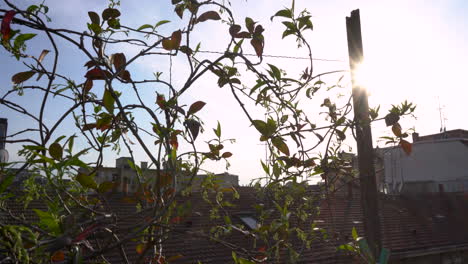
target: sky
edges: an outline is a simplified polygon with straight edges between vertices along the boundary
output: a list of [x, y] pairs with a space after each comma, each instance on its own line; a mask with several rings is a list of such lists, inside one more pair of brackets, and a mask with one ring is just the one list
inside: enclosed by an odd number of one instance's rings
[[[317, 58], [337, 60], [332, 62], [314, 61], [315, 74], [331, 70], [349, 70], [345, 20], [352, 10], [360, 8], [366, 73], [364, 81], [369, 92], [370, 107], [381, 105], [381, 115], [392, 105], [407, 100], [417, 104], [416, 119], [408, 118], [402, 121], [403, 128], [413, 128], [422, 135], [440, 132], [442, 114], [447, 129], [468, 129], [466, 114], [468, 110], [467, 98], [468, 92], [465, 74], [468, 70], [468, 52], [466, 48], [468, 39], [468, 2], [452, 0], [390, 0], [340, 0], [314, 1], [296, 0], [296, 10], [307, 9], [313, 15], [314, 31], [306, 35], [312, 46], [313, 57]], [[227, 145], [226, 149], [233, 153], [228, 172], [239, 176], [241, 184], [247, 184], [252, 179], [263, 175], [259, 160], [265, 156], [265, 150], [258, 140], [258, 132], [251, 126], [228, 90], [218, 88], [214, 76], [208, 76], [195, 84], [194, 89], [181, 99], [186, 105], [198, 100], [208, 103], [199, 114], [205, 122], [206, 134], [200, 140], [208, 140], [211, 129], [220, 121], [224, 138], [236, 138], [236, 143]], [[246, 16], [251, 17], [266, 28], [264, 54], [303, 57], [307, 55], [306, 50], [297, 48], [294, 39], [290, 38], [280, 41], [283, 28], [278, 18], [271, 22], [270, 17], [278, 10], [291, 5], [291, 1], [281, 0], [231, 0], [233, 13], [238, 21], [243, 21]], [[135, 27], [165, 19], [172, 22], [161, 27], [162, 34], [170, 34], [184, 23], [174, 15], [169, 0], [145, 1], [121, 0], [122, 23]], [[50, 7], [51, 26], [61, 28], [72, 27], [84, 31], [89, 20], [87, 12], [93, 10], [99, 13], [107, 6], [107, 1], [75, 0], [64, 1], [46, 0], [46, 4]], [[221, 51], [226, 40], [226, 27], [210, 22], [204, 22], [193, 36], [194, 42], [202, 41], [202, 50]], [[62, 59], [59, 64], [61, 71], [79, 80], [83, 78], [85, 58], [69, 45], [59, 41]], [[0, 56], [2, 73], [0, 77], [0, 95], [11, 88], [11, 76], [17, 72], [24, 71], [25, 67], [1, 49]], [[158, 59], [144, 59], [131, 66], [132, 75], [141, 78], [150, 77], [154, 71], [168, 72], [169, 66], [168, 58]], [[9, 118], [9, 135], [32, 125], [31, 121], [0, 105], [0, 117]], [[265, 62], [272, 63], [290, 72], [291, 76], [296, 76], [307, 66], [303, 60], [268, 58]], [[176, 87], [182, 85], [185, 71], [183, 59], [174, 58], [172, 62], [173, 75], [172, 80]], [[37, 111], [39, 105], [36, 93], [28, 93], [21, 97], [14, 97], [19, 102]], [[52, 122], [59, 117], [63, 106], [59, 101], [47, 109], [46, 122]], [[373, 136], [376, 145], [384, 146], [377, 138], [388, 134], [390, 130], [381, 123], [373, 125]], [[42, 49], [51, 49], [45, 39], [37, 37], [29, 48], [38, 55]], [[227, 171], [224, 163], [210, 164], [206, 168], [217, 173]], [[17, 160], [19, 145], [9, 144], [10, 161]], [[128, 55], [135, 54], [140, 50], [127, 46], [113, 48]], [[58, 132], [69, 135], [72, 131], [73, 122], [69, 121]], [[154, 97], [154, 87], [142, 87], [143, 96]], [[117, 154], [109, 153], [104, 164], [112, 167]], [[252, 107], [255, 119], [264, 119], [264, 113]], [[141, 151], [136, 151], [136, 161], [143, 161], [147, 159]], [[39, 2], [29, 0], [14, 2], [20, 6]], [[311, 109], [311, 117], [318, 114]], [[0, 8], [5, 8], [5, 4], [1, 3]]]

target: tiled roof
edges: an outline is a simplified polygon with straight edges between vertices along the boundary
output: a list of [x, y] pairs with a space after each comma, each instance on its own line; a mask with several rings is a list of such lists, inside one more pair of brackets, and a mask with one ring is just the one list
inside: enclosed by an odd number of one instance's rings
[[[385, 248], [390, 249], [393, 256], [398, 257], [417, 250], [428, 250], [447, 246], [460, 245], [468, 243], [468, 197], [458, 194], [429, 194], [414, 196], [380, 196], [380, 211], [383, 243]], [[166, 257], [180, 255], [184, 256], [170, 263], [196, 263], [200, 261], [205, 264], [232, 263], [231, 249], [218, 242], [207, 239], [210, 228], [217, 225], [224, 225], [224, 219], [210, 219], [210, 207], [201, 197], [199, 193], [195, 193], [190, 196], [192, 207], [191, 214], [181, 220], [175, 227], [164, 239], [163, 248]], [[337, 193], [331, 196], [329, 200], [323, 200], [319, 202], [320, 214], [312, 220], [319, 226], [328, 230], [329, 237], [326, 241], [320, 237], [313, 243], [311, 249], [303, 249], [300, 263], [352, 263], [350, 258], [343, 253], [336, 250], [337, 246], [350, 241], [352, 228], [355, 227], [360, 235], [363, 235], [363, 222], [359, 196], [354, 191], [355, 195], [351, 197], [343, 193]], [[117, 224], [120, 228], [119, 233], [125, 234], [131, 231], [129, 228], [144, 222], [147, 215], [143, 214], [138, 214], [133, 204], [123, 203], [120, 195], [109, 196], [109, 205], [118, 215]], [[243, 221], [235, 214], [250, 212], [254, 212], [252, 205], [260, 202], [253, 188], [247, 187], [237, 187], [241, 199], [234, 201], [235, 207], [227, 209], [232, 216], [233, 225], [241, 225]], [[255, 251], [262, 245], [253, 245], [252, 237], [234, 229], [226, 240], [233, 247], [237, 246]], [[126, 245], [129, 261], [134, 263], [140, 256], [135, 252], [138, 242], [132, 241]], [[121, 258], [117, 250], [106, 256], [111, 263], [120, 263]], [[16, 213], [23, 211], [21, 204], [10, 204]], [[34, 201], [29, 208], [44, 208], [42, 203]], [[4, 215], [0, 215], [0, 221], [7, 223], [15, 222]], [[34, 220], [35, 214], [26, 213], [26, 219]], [[297, 222], [292, 219], [292, 226]]]

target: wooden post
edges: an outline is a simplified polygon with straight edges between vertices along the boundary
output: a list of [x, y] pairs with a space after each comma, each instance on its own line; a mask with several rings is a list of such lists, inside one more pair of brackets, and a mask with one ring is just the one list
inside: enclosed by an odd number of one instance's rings
[[363, 50], [359, 9], [351, 11], [351, 17], [346, 17], [347, 35], [348, 42], [349, 60], [353, 87], [352, 91], [355, 119], [354, 117], [357, 143], [359, 175], [360, 179], [361, 203], [363, 211], [365, 236], [374, 255], [377, 258], [381, 248], [380, 223], [380, 219], [378, 207], [378, 195], [374, 164], [374, 155], [368, 105], [367, 92], [364, 87], [360, 87], [355, 78], [355, 71], [358, 66], [363, 60]]

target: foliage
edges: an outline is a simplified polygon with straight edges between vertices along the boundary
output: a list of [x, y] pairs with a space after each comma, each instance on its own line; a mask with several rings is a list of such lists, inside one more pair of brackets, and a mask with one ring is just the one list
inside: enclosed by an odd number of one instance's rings
[[[25, 263], [66, 261], [76, 263], [89, 260], [105, 261], [104, 254], [132, 240], [141, 241], [136, 249], [141, 263], [149, 258], [152, 263], [175, 260], [181, 256], [165, 256], [162, 240], [190, 210], [190, 203], [177, 203], [175, 198], [188, 194], [196, 177], [208, 161], [227, 161], [236, 154], [224, 149], [229, 140], [223, 137], [220, 121], [214, 129], [205, 129], [200, 113], [204, 111], [205, 102], [196, 100], [188, 105], [181, 104], [182, 96], [193, 90], [204, 75], [216, 76], [218, 87], [230, 90], [241, 111], [259, 134], [259, 140], [268, 145], [269, 155], [261, 164], [266, 176], [258, 179], [254, 185], [263, 199], [270, 204], [254, 204], [262, 226], [252, 230], [232, 226], [227, 208], [232, 206], [225, 198], [229, 193], [238, 198], [237, 190], [220, 188], [213, 178], [208, 177], [201, 185], [203, 197], [211, 206], [211, 217], [225, 219], [225, 225], [213, 227], [207, 237], [221, 241], [234, 227], [253, 235], [266, 246], [253, 255], [244, 255], [242, 250], [232, 247], [235, 263], [251, 263], [269, 260], [295, 262], [301, 257], [298, 248], [310, 247], [317, 230], [307, 225], [317, 212], [315, 202], [320, 195], [310, 192], [307, 185], [312, 176], [323, 175], [327, 192], [334, 183], [326, 175], [337, 164], [343, 164], [339, 154], [347, 133], [353, 133], [357, 124], [349, 115], [352, 108], [349, 99], [344, 103], [334, 97], [323, 99], [320, 95], [344, 87], [340, 83], [329, 85], [321, 78], [341, 72], [315, 73], [311, 48], [305, 36], [313, 30], [312, 17], [308, 11], [297, 12], [294, 6], [280, 10], [271, 19], [281, 21], [284, 38], [293, 38], [309, 55], [309, 64], [298, 77], [292, 77], [277, 65], [263, 63], [266, 29], [252, 18], [246, 17], [243, 22], [236, 21], [228, 3], [220, 1], [171, 0], [175, 14], [186, 23], [183, 27], [175, 27], [175, 23], [168, 20], [145, 24], [135, 28], [128, 26], [128, 10], [121, 10], [117, 1], [110, 1], [108, 9], [88, 11], [87, 32], [72, 28], [62, 29], [49, 26], [48, 8], [44, 3], [30, 6], [24, 10], [5, 0], [6, 7], [0, 7], [2, 47], [25, 65], [25, 70], [12, 76], [13, 87], [0, 98], [1, 105], [33, 120], [30, 128], [12, 135], [6, 142], [24, 144], [20, 154], [25, 161], [2, 166], [1, 211], [11, 214], [7, 201], [15, 199], [27, 206], [32, 200], [41, 199], [48, 206], [46, 211], [35, 209], [38, 221], [30, 225], [22, 217], [10, 215], [22, 225], [13, 226], [0, 223], [1, 248], [10, 262]], [[107, 193], [122, 183], [118, 180], [100, 181], [96, 174], [103, 163], [104, 156], [125, 149], [132, 158], [129, 164], [135, 173], [139, 191], [125, 198], [143, 213], [152, 212], [146, 223], [135, 223], [130, 234], [117, 234], [116, 214], [97, 206], [107, 204]], [[172, 72], [156, 72], [153, 79], [140, 79], [133, 66], [145, 57], [156, 58], [184, 58], [186, 70], [185, 81], [178, 87], [171, 80]], [[191, 40], [191, 36], [203, 23], [221, 23], [229, 40], [218, 49], [226, 51], [214, 59], [204, 57], [200, 47]], [[407, 102], [394, 108], [383, 118], [378, 118], [378, 109], [371, 111], [372, 121], [385, 120], [396, 136], [388, 140], [400, 143], [407, 153], [412, 152], [398, 123], [400, 116], [413, 113], [414, 107]], [[74, 78], [58, 66], [64, 53], [56, 44], [59, 40], [76, 49], [86, 62], [82, 71], [84, 78]], [[33, 172], [46, 183], [41, 185], [31, 180], [21, 194], [14, 193], [9, 186], [17, 173], [10, 168], [14, 166]], [[134, 161], [134, 150], [139, 147], [156, 170], [150, 178]], [[51, 50], [43, 50], [39, 56], [28, 53], [27, 46], [32, 46], [37, 36], [46, 37]], [[40, 111], [31, 111], [27, 105], [15, 102], [16, 96], [36, 96], [39, 92]], [[305, 104], [321, 105], [324, 125], [318, 126], [306, 109]], [[56, 132], [70, 120], [74, 121], [76, 134], [62, 135]], [[61, 106], [60, 115], [52, 121], [44, 121], [54, 103]], [[133, 55], [123, 52], [111, 53], [120, 45], [138, 48], [139, 52]], [[99, 249], [90, 249], [90, 238], [98, 235], [108, 242], [97, 245]], [[262, 121], [245, 104], [249, 104], [267, 114]], [[154, 97], [141, 96], [148, 84], [153, 85]], [[185, 186], [175, 186], [179, 178], [190, 179]], [[200, 143], [200, 135], [210, 133], [212, 139]], [[161, 34], [162, 27], [171, 28], [171, 34]], [[253, 60], [247, 54], [251, 50], [257, 55]], [[84, 157], [89, 154], [94, 154], [95, 160]], [[122, 261], [126, 262], [126, 253], [122, 252]], [[292, 241], [299, 240], [301, 245], [297, 247]], [[292, 218], [301, 225], [292, 225]], [[246, 81], [253, 77], [256, 83]]]

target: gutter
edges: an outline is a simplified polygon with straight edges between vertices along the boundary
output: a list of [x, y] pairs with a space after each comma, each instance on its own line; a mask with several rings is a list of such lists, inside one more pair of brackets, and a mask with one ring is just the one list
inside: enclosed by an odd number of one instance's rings
[[393, 258], [399, 258], [397, 259], [406, 258], [419, 257], [423, 256], [432, 255], [451, 252], [458, 251], [468, 250], [468, 243], [464, 244], [445, 246], [428, 248], [424, 249], [410, 250], [404, 250], [406, 251], [395, 253], [397, 252], [391, 252], [392, 259]]

